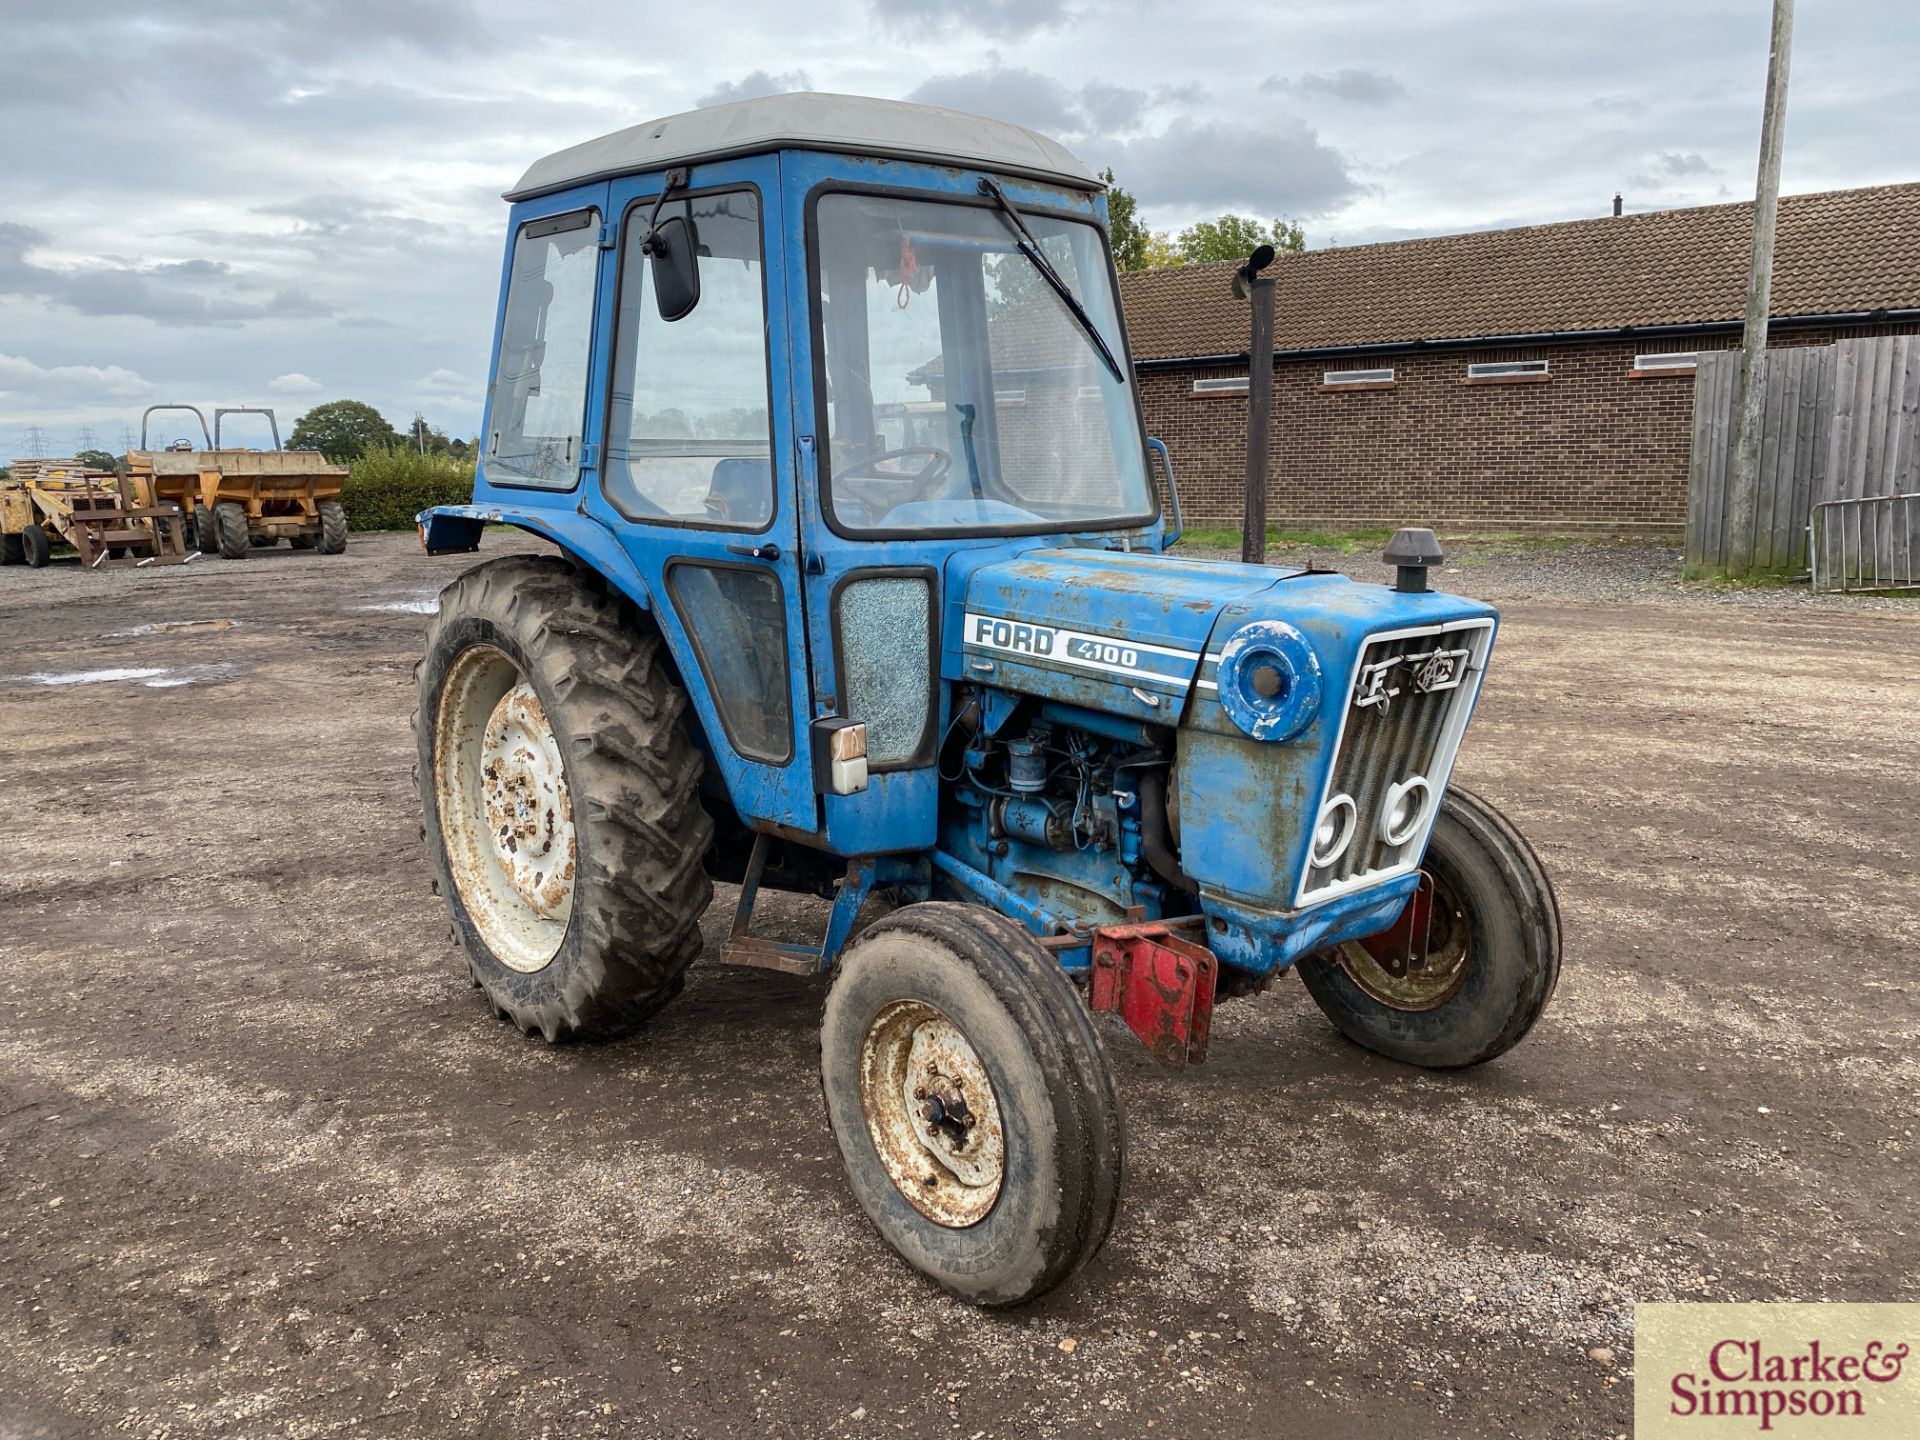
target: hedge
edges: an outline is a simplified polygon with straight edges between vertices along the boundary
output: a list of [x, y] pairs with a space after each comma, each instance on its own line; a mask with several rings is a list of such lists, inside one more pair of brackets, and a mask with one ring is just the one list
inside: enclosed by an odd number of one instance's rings
[[474, 464], [444, 455], [426, 454], [402, 446], [374, 450], [352, 461], [341, 499], [352, 531], [410, 530], [419, 511], [435, 505], [465, 503], [472, 498]]

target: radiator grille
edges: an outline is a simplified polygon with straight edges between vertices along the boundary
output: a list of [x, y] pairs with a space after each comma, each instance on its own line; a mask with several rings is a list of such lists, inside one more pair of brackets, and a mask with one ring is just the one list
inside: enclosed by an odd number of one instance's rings
[[[1347, 699], [1347, 708], [1325, 797], [1345, 794], [1355, 803], [1355, 834], [1343, 853], [1329, 866], [1308, 866], [1301, 899], [1314, 899], [1383, 880], [1413, 868], [1422, 854], [1480, 680], [1491, 631], [1489, 622], [1375, 638], [1364, 647]], [[1425, 820], [1398, 846], [1381, 835], [1380, 816], [1390, 787], [1417, 775], [1428, 779], [1433, 791]]]

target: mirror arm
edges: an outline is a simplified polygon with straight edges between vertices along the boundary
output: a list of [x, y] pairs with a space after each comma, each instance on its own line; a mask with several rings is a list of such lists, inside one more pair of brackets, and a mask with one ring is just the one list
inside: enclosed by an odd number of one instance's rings
[[643, 253], [651, 256], [656, 253], [654, 239], [657, 229], [660, 212], [666, 201], [675, 191], [685, 189], [688, 183], [689, 174], [685, 167], [668, 169], [662, 188], [648, 217], [641, 248]]

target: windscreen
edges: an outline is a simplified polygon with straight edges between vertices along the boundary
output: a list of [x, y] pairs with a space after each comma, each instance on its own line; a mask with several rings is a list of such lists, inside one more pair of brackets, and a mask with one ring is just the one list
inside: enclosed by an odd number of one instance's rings
[[[818, 203], [821, 338], [829, 415], [828, 490], [834, 518], [843, 530], [902, 532], [1095, 526], [1149, 518], [1154, 510], [1130, 378], [1108, 368], [1079, 321], [1017, 244], [1005, 216], [990, 207], [856, 194], [831, 194]], [[1026, 225], [1116, 357], [1124, 354], [1104, 239], [1096, 225], [1028, 212]]]

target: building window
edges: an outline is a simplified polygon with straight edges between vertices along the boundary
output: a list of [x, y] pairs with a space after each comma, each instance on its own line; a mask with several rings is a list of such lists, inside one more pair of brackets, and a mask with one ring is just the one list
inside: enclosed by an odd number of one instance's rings
[[1549, 378], [1547, 361], [1481, 361], [1476, 365], [1467, 366], [1467, 378], [1460, 383], [1472, 386], [1510, 386], [1514, 384], [1533, 384]]
[[1396, 382], [1396, 370], [1392, 366], [1366, 369], [1332, 370], [1323, 372], [1322, 389], [1359, 389], [1388, 388]]
[[1679, 352], [1675, 353], [1642, 354], [1634, 356], [1632, 375], [1638, 377], [1694, 373], [1697, 367], [1698, 352]]
[[1192, 393], [1196, 395], [1245, 394], [1249, 389], [1248, 377], [1196, 378], [1192, 383]]

